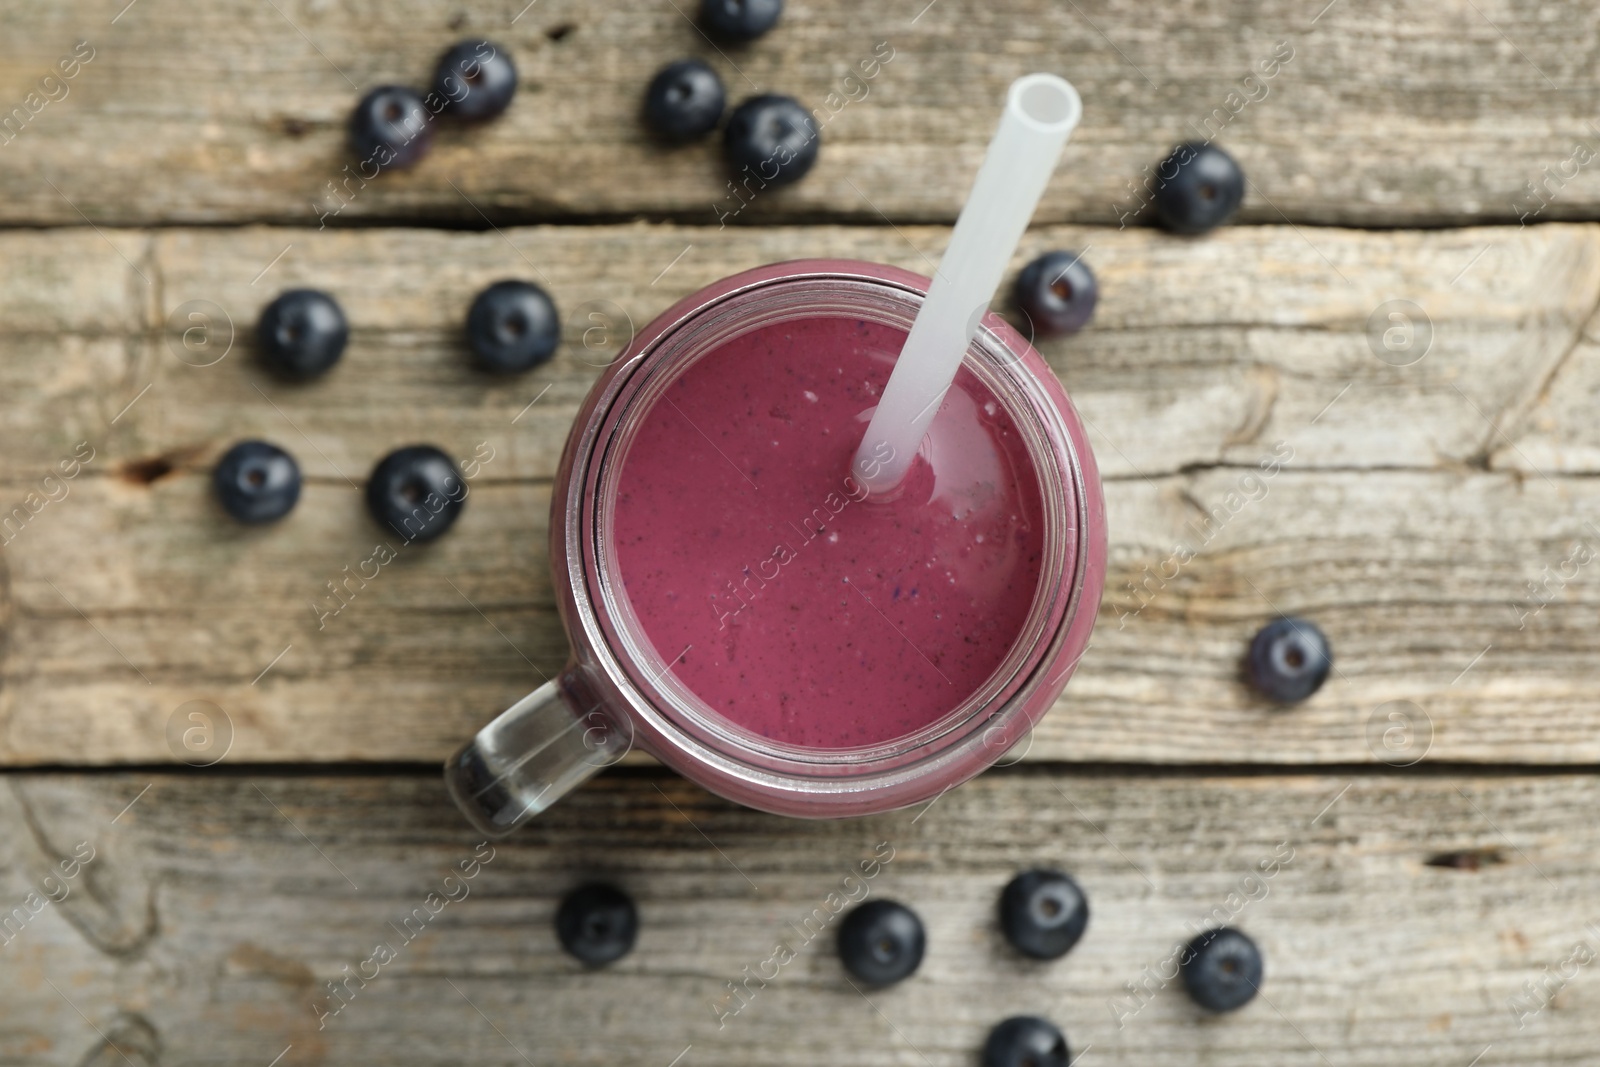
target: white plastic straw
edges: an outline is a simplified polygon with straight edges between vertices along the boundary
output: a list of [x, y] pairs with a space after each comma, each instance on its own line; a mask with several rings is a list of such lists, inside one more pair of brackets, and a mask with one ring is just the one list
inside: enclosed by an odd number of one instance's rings
[[1081, 101], [1072, 84], [1050, 73], [1035, 73], [1018, 78], [1009, 89], [1005, 111], [953, 231], [952, 236], [858, 451], [852, 468], [871, 493], [891, 490], [901, 482], [963, 359], [1069, 136], [1081, 117]]

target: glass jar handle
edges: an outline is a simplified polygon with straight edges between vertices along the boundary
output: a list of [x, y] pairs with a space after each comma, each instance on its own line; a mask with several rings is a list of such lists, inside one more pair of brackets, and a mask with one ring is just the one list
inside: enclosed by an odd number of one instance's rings
[[631, 746], [632, 734], [626, 719], [619, 722], [602, 709], [570, 669], [507, 708], [445, 762], [444, 775], [449, 794], [469, 821], [481, 832], [499, 837], [516, 829], [604, 767], [619, 761]]

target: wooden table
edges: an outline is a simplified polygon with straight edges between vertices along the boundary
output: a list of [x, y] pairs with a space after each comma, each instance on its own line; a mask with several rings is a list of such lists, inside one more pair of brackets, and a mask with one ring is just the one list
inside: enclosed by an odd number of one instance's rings
[[[0, 763], [0, 923], [0, 1062], [22, 1064], [972, 1064], [988, 1026], [1020, 1011], [1053, 1017], [1086, 1065], [1592, 1064], [1600, 1032], [1600, 819], [1600, 569], [1600, 224], [1600, 12], [1579, 0], [1374, 6], [1354, 0], [1022, 1], [792, 0], [780, 29], [752, 46], [717, 51], [685, 17], [690, 0], [621, 4], [227, 2], [18, 0], [0, 18], [0, 105], [25, 109], [0, 138]], [[940, 254], [1009, 80], [1034, 68], [1064, 72], [1086, 99], [1085, 117], [1016, 262], [1057, 246], [1084, 250], [1104, 290], [1089, 331], [1041, 346], [1091, 425], [1111, 516], [1111, 568], [1093, 646], [1066, 695], [1017, 760], [917, 810], [833, 823], [802, 823], [743, 811], [633, 757], [491, 852], [464, 899], [428, 906], [478, 841], [442, 793], [441, 757], [565, 658], [544, 552], [551, 475], [573, 413], [599, 371], [580, 341], [591, 309], [638, 327], [676, 298], [731, 271], [784, 258], [845, 254], [927, 271]], [[666, 152], [640, 135], [637, 102], [653, 68], [690, 53], [708, 58], [738, 97], [771, 88], [826, 109], [822, 162], [800, 185], [735, 208], [713, 144]], [[422, 82], [447, 43], [489, 36], [513, 51], [525, 84], [508, 116], [482, 131], [446, 131], [420, 168], [367, 183], [347, 180], [343, 122], [366, 86]], [[916, 978], [879, 993], [852, 989], [823, 935], [733, 1013], [727, 994], [864, 859], [888, 850], [873, 892], [910, 902], [927, 921], [931, 951]], [[457, 529], [396, 561], [333, 618], [314, 607], [379, 541], [359, 488], [381, 454], [421, 439], [462, 455], [493, 447]], [[1141, 175], [1175, 140], [1215, 135], [1252, 178], [1238, 226], [1179, 240], [1131, 221]], [[567, 316], [567, 344], [552, 363], [509, 382], [467, 372], [459, 326], [474, 291], [506, 275], [545, 283]], [[261, 374], [248, 341], [260, 307], [292, 284], [334, 291], [354, 326], [344, 363], [323, 382], [291, 388]], [[1058, 963], [1024, 964], [998, 938], [994, 899], [1012, 872], [1042, 862], [1073, 871], [1092, 900], [1089, 935]], [[1266, 951], [1264, 994], [1235, 1016], [1202, 1019], [1162, 972], [1175, 942], [1219, 919], [1243, 926]], [[1280, 612], [1310, 615], [1331, 635], [1339, 670], [1306, 705], [1280, 711], [1249, 695], [1237, 673], [1248, 636]], [[267, 530], [230, 524], [208, 494], [211, 464], [246, 435], [284, 443], [308, 476], [299, 508]], [[555, 948], [550, 915], [562, 893], [594, 876], [627, 886], [643, 912], [638, 948], [615, 967], [588, 973]], [[1410, 301], [1415, 361], [1383, 348], [1389, 301]], [[327, 999], [383, 942], [396, 952], [346, 1003]], [[1219, 507], [1227, 516], [1184, 567], [1167, 561]], [[40, 82], [82, 40], [89, 56], [66, 84]], [[881, 43], [893, 54], [869, 82], [850, 77]], [[1252, 479], [1260, 458], [1293, 453], [1273, 479]]]

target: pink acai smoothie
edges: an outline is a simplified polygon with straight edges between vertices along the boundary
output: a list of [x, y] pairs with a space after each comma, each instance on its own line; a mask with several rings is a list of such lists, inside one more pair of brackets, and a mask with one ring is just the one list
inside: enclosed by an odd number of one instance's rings
[[923, 456], [892, 501], [869, 498], [848, 467], [906, 336], [902, 329], [851, 318], [822, 317], [789, 321], [756, 329], [703, 356], [682, 373], [650, 410], [625, 456], [614, 513], [614, 544], [626, 598], [663, 663], [712, 710], [748, 732], [793, 745], [826, 750], [887, 742], [937, 723], [983, 685], [1007, 656], [1038, 593], [1044, 525], [1039, 483], [1015, 424], [978, 378], [963, 368], [932, 426]]

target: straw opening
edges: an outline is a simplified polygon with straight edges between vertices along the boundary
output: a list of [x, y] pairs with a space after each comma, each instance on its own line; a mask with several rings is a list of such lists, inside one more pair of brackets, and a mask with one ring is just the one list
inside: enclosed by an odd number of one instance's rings
[[1034, 128], [1047, 132], [1073, 129], [1081, 117], [1081, 100], [1071, 84], [1052, 74], [1038, 73], [1016, 80], [1008, 95], [1008, 110]]

